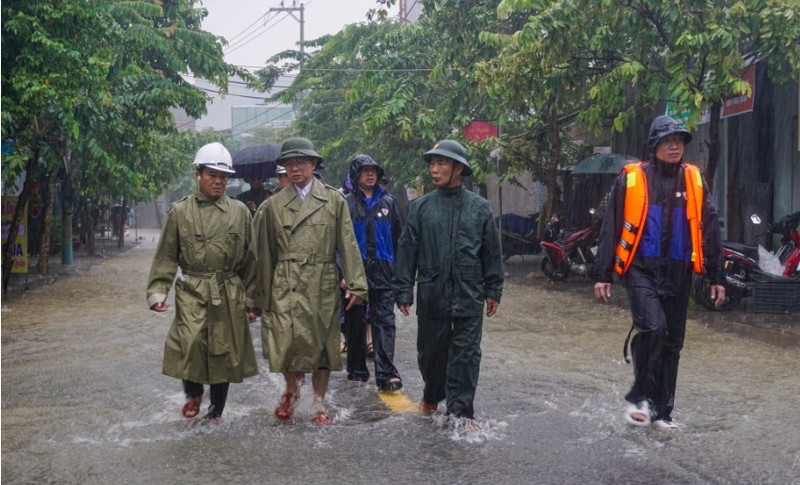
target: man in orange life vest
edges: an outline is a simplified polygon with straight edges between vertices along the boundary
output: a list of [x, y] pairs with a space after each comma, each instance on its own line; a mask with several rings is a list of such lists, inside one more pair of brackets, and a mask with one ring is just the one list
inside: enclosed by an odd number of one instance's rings
[[679, 428], [672, 421], [678, 366], [685, 333], [687, 310], [693, 271], [699, 273], [706, 271], [712, 278], [711, 298], [719, 305], [725, 298], [722, 249], [717, 213], [699, 169], [683, 161], [685, 145], [693, 139], [691, 133], [669, 116], [659, 116], [651, 124], [649, 138], [650, 160], [627, 165], [613, 185], [600, 232], [594, 291], [596, 297], [606, 304], [611, 296], [612, 272], [619, 274], [629, 296], [633, 325], [637, 332], [631, 343], [634, 371], [634, 383], [625, 398], [628, 403], [625, 414], [626, 421], [637, 426], [653, 425], [657, 429], [675, 431]]

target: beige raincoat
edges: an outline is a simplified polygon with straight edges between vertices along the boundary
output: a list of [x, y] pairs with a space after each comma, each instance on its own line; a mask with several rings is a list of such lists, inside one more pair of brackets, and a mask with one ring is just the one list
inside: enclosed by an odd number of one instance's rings
[[[170, 288], [175, 281], [175, 317], [166, 339], [163, 361], [163, 373], [169, 376], [204, 384], [239, 382], [258, 373], [252, 339], [246, 315], [246, 282], [254, 274], [249, 259], [248, 244], [250, 240], [250, 212], [244, 204], [225, 195], [213, 202], [196, 189], [193, 194], [178, 201], [168, 212], [150, 272], [147, 290], [147, 301], [149, 306], [166, 299]], [[176, 281], [176, 272], [180, 267], [181, 272]]]
[[340, 296], [339, 277], [336, 264], [336, 253], [340, 254], [343, 274], [348, 290], [367, 301], [367, 283], [345, 198], [336, 190], [314, 179], [312, 188], [305, 199], [300, 199], [295, 188], [291, 186], [275, 194], [260, 206], [253, 219], [253, 243], [251, 247], [256, 268], [255, 284], [248, 288], [257, 306], [263, 309], [262, 338], [264, 353], [273, 372], [296, 371], [310, 372], [320, 368], [341, 371], [340, 340]]

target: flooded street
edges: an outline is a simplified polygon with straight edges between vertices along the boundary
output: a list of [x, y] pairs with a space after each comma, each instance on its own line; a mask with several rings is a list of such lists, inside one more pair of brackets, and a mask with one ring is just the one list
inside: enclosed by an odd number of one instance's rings
[[[162, 346], [175, 309], [159, 315], [146, 309], [145, 286], [155, 241], [148, 235], [132, 250], [2, 303], [2, 477], [4, 483], [199, 483], [352, 484], [425, 483], [482, 484], [625, 483], [713, 484], [746, 483], [800, 484], [800, 321], [800, 316], [752, 315], [741, 311], [718, 315], [692, 308], [681, 364], [674, 417], [683, 431], [672, 434], [628, 426], [622, 418], [623, 398], [632, 380], [632, 369], [622, 361], [622, 345], [631, 322], [620, 285], [614, 286], [613, 305], [596, 304], [587, 279], [549, 285], [540, 275], [537, 258], [513, 259], [506, 264], [509, 277], [498, 315], [484, 321], [483, 360], [475, 407], [482, 430], [468, 433], [447, 423], [441, 411], [432, 417], [391, 410], [376, 393], [373, 379], [366, 385], [346, 381], [345, 372], [333, 372], [328, 402], [335, 425], [320, 428], [310, 423], [311, 388], [303, 386], [299, 409], [292, 423], [279, 423], [272, 413], [282, 390], [282, 376], [270, 373], [261, 355], [258, 321], [251, 324], [261, 374], [231, 386], [223, 423], [215, 426], [180, 417], [183, 396], [179, 380], [161, 375]], [[423, 393], [415, 356], [416, 319], [398, 314], [397, 366], [405, 382], [403, 394], [416, 403]]]

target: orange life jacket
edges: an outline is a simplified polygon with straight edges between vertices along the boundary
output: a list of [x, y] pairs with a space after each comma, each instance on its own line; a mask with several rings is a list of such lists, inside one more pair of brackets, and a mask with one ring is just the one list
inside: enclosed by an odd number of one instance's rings
[[[615, 250], [615, 270], [619, 275], [623, 274], [628, 270], [641, 238], [648, 209], [648, 194], [646, 176], [641, 166], [642, 162], [627, 164], [622, 171], [626, 173], [626, 185], [623, 214], [623, 226], [620, 237]], [[695, 165], [684, 164], [686, 200], [686, 211], [692, 246], [691, 260], [693, 264], [693, 269], [697, 274], [702, 273], [704, 265], [704, 259], [702, 245], [702, 224], [703, 184], [701, 172]]]

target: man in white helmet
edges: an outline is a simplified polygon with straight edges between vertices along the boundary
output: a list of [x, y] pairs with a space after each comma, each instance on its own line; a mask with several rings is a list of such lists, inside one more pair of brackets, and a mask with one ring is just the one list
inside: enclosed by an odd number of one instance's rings
[[[230, 382], [239, 382], [258, 373], [253, 345], [246, 315], [245, 284], [254, 272], [248, 254], [251, 216], [246, 206], [225, 194], [228, 176], [233, 173], [231, 156], [221, 143], [210, 143], [200, 148], [194, 160], [197, 188], [189, 195], [176, 202], [168, 212], [150, 272], [147, 290], [148, 307], [155, 312], [164, 312], [170, 307], [166, 301], [169, 290], [175, 280], [176, 312], [164, 346], [163, 374], [182, 379], [186, 400], [181, 412], [185, 418], [193, 418], [199, 414], [205, 384], [210, 385], [210, 405], [204, 419], [219, 423], [224, 409]], [[175, 277], [180, 267], [181, 272], [176, 282]]]
[[278, 182], [280, 189], [282, 189], [289, 185], [289, 178], [285, 167], [279, 165], [276, 169], [276, 178]]

